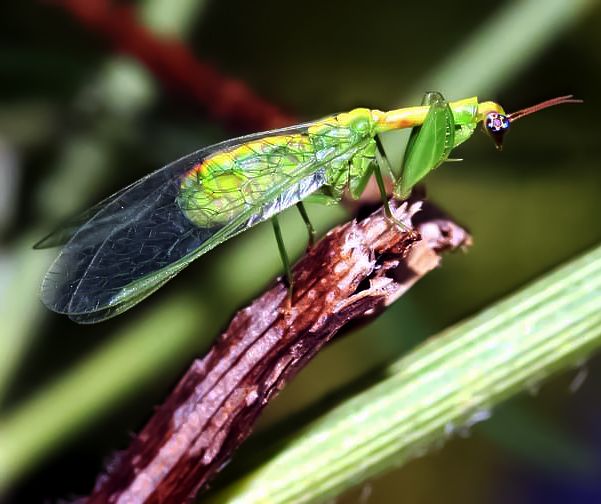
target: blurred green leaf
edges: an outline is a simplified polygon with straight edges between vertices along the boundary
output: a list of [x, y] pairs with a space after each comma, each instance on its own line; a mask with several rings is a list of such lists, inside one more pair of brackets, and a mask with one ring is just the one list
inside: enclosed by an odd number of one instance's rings
[[42, 315], [41, 306], [38, 296], [39, 292], [40, 278], [48, 267], [52, 251], [34, 251], [31, 247], [34, 238], [30, 235], [26, 235], [15, 246], [0, 253], [0, 324], [2, 328], [0, 339], [0, 406], [13, 375], [19, 365], [21, 357], [28, 343], [34, 334]]
[[[0, 417], [0, 495], [22, 473], [50, 451], [74, 436], [86, 425], [93, 421], [97, 421], [108, 404], [112, 404], [135, 392], [140, 385], [154, 377], [159, 369], [165, 369], [165, 362], [186, 361], [191, 352], [198, 348], [198, 330], [206, 324], [207, 315], [193, 297], [175, 296], [141, 321], [128, 324], [105, 345], [17, 408]], [[164, 330], [169, 326], [169, 334]]]

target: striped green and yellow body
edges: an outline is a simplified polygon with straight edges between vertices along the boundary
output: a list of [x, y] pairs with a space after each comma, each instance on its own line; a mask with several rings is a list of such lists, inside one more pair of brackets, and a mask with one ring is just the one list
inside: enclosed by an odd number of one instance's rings
[[[295, 128], [291, 131], [284, 130], [221, 150], [200, 161], [183, 178], [179, 203], [189, 219], [199, 226], [208, 227], [220, 225], [230, 221], [244, 210], [263, 202], [266, 194], [271, 189], [295, 177], [303, 166], [313, 166], [323, 172], [322, 193], [333, 200], [339, 199], [346, 187], [354, 198], [359, 197], [376, 163], [376, 135], [387, 131], [412, 127], [422, 124], [430, 106], [402, 108], [387, 112], [362, 108], [335, 115]], [[453, 147], [470, 137], [479, 119], [491, 111], [502, 111], [501, 107], [491, 101], [479, 105], [476, 97], [450, 103], [455, 123]]]
[[[417, 183], [448, 159], [452, 149], [469, 138], [480, 122], [499, 148], [509, 124], [528, 114], [557, 104], [579, 102], [570, 96], [556, 98], [508, 115], [494, 102], [479, 103], [476, 97], [448, 103], [440, 93], [427, 93], [421, 106], [385, 111], [359, 108], [300, 125], [244, 136], [203, 148], [165, 166], [116, 193], [69, 222], [39, 242], [37, 247], [64, 245], [45, 278], [42, 287], [42, 301], [54, 311], [67, 314], [76, 322], [89, 323], [104, 320], [128, 309], [156, 290], [197, 258], [227, 240], [268, 219], [272, 219], [290, 290], [293, 282], [276, 214], [294, 205], [298, 205], [312, 240], [313, 230], [302, 201], [336, 202], [346, 190], [354, 199], [359, 197], [372, 174], [376, 177], [387, 215], [396, 223], [389, 207], [383, 176], [392, 177], [394, 196], [405, 199]], [[401, 166], [390, 166], [378, 138], [378, 134], [413, 127]]]
[[[37, 249], [64, 245], [43, 280], [41, 298], [49, 308], [82, 323], [98, 322], [119, 314], [141, 301], [182, 270], [191, 262], [215, 247], [260, 222], [272, 218], [290, 288], [293, 282], [276, 215], [287, 208], [297, 204], [312, 238], [312, 228], [302, 202], [308, 198], [324, 202], [338, 201], [346, 189], [352, 197], [359, 198], [372, 172], [378, 182], [385, 208], [392, 220], [382, 174], [393, 178], [395, 196], [404, 199], [418, 182], [447, 159], [452, 149], [469, 138], [480, 121], [499, 148], [510, 123], [539, 110], [562, 103], [578, 103], [571, 95], [552, 99], [507, 115], [498, 104], [491, 102], [478, 103], [476, 97], [448, 103], [441, 93], [427, 93], [421, 106], [398, 109], [387, 112], [360, 108], [312, 122], [237, 138], [200, 149], [149, 174], [72, 219], [36, 244]], [[379, 133], [413, 127], [401, 166], [391, 168], [377, 139]]]

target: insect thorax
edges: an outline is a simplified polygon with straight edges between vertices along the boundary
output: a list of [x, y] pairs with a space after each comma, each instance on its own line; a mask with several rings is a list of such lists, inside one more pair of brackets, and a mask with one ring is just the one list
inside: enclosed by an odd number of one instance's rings
[[369, 170], [375, 159], [376, 144], [374, 140], [375, 132], [375, 123], [370, 109], [364, 108], [359, 108], [329, 117], [309, 128], [309, 134], [318, 151], [323, 152], [329, 149], [335, 149], [335, 154], [326, 166], [326, 175], [328, 191], [334, 198], [339, 198], [347, 187], [351, 186], [351, 193], [353, 188], [353, 183], [362, 179]]

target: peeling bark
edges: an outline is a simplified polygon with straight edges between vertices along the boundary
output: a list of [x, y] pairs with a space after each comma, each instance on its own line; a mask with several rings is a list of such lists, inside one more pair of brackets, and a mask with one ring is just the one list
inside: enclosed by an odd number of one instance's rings
[[294, 267], [295, 288], [291, 307], [287, 302], [287, 289], [280, 280], [247, 307], [239, 311], [205, 357], [195, 361], [165, 402], [155, 413], [127, 450], [118, 454], [106, 473], [99, 477], [92, 494], [84, 502], [91, 503], [185, 502], [191, 500], [231, 457], [235, 450], [251, 432], [258, 415], [271, 399], [345, 326], [366, 321], [380, 313], [427, 273], [439, 265], [442, 252], [469, 245], [470, 238], [466, 231], [430, 203], [413, 199], [403, 204], [390, 201], [396, 218], [406, 223], [407, 231], [391, 224], [381, 209], [359, 222], [354, 220], [332, 230], [310, 250]]

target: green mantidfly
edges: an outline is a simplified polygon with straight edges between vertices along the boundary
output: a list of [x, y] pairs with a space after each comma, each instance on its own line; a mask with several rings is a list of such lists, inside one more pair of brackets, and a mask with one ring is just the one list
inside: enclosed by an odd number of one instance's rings
[[[279, 248], [291, 288], [290, 266], [276, 214], [296, 204], [308, 228], [311, 243], [315, 235], [302, 201], [339, 202], [345, 190], [354, 198], [359, 198], [372, 174], [376, 178], [388, 216], [394, 221], [389, 208], [383, 178], [389, 176], [394, 184], [393, 196], [403, 200], [419, 181], [449, 158], [450, 150], [469, 139], [480, 122], [500, 149], [509, 124], [529, 114], [557, 104], [580, 102], [571, 96], [558, 97], [507, 115], [500, 105], [490, 101], [480, 102], [474, 97], [448, 103], [439, 92], [427, 93], [421, 106], [403, 108], [386, 112], [361, 108], [295, 126], [243, 136], [201, 149], [159, 169], [116, 193], [63, 225], [36, 244], [36, 249], [64, 245], [43, 280], [41, 299], [51, 310], [69, 315], [75, 322], [92, 323], [107, 319], [128, 309], [155, 291], [195, 259], [230, 238], [267, 219], [272, 219]], [[396, 169], [389, 164], [378, 140], [379, 133], [413, 127], [402, 165]]]

